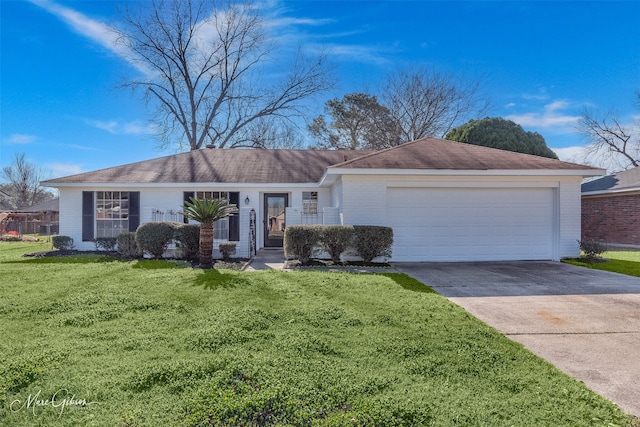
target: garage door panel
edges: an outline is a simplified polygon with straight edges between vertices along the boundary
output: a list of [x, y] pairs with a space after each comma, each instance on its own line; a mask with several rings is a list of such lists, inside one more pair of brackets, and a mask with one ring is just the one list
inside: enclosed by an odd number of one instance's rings
[[388, 191], [389, 206], [387, 212], [389, 221], [394, 230], [393, 259], [407, 261], [443, 261], [552, 259], [553, 237], [554, 190], [549, 188], [525, 189], [470, 189], [462, 188], [406, 189], [393, 188]]

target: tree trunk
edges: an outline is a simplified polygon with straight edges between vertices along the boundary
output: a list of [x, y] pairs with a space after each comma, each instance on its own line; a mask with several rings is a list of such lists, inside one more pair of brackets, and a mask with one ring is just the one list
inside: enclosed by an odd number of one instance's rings
[[213, 223], [200, 223], [200, 237], [199, 241], [200, 247], [200, 264], [202, 268], [212, 268], [212, 262], [213, 246], [214, 236]]

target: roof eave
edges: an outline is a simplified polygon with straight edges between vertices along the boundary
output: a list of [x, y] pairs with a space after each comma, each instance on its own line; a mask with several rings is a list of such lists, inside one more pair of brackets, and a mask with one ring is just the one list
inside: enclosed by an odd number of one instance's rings
[[568, 176], [591, 177], [604, 175], [607, 172], [603, 169], [497, 169], [376, 169], [354, 168], [337, 168], [331, 167], [326, 169], [320, 182], [321, 183], [326, 180], [329, 175], [439, 175], [449, 176], [460, 175], [515, 176]]
[[612, 194], [627, 193], [636, 192], [640, 192], [640, 186], [636, 187], [629, 187], [618, 189], [612, 189], [593, 191], [582, 192], [581, 195], [584, 196], [601, 195]]
[[313, 188], [318, 186], [318, 182], [294, 183], [240, 183], [218, 182], [168, 182], [141, 183], [139, 182], [111, 182], [107, 183], [103, 182], [91, 182], [55, 183], [53, 182], [45, 186], [56, 188], [76, 188], [83, 187], [106, 188], [170, 188], [209, 189], [213, 187], [240, 188], [238, 189], [251, 188]]

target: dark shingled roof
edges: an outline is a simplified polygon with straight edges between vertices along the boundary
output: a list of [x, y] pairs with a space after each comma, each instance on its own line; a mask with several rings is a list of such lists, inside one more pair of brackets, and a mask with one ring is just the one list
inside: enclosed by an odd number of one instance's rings
[[17, 209], [1, 209], [5, 212], [24, 213], [29, 213], [52, 212], [59, 212], [59, 198], [56, 198], [49, 200], [35, 204], [29, 207], [25, 207]]
[[331, 167], [338, 168], [395, 169], [438, 169], [461, 170], [529, 170], [534, 169], [545, 170], [590, 170], [595, 168], [538, 156], [519, 153], [469, 144], [433, 138], [424, 138], [354, 159]]
[[640, 189], [640, 167], [636, 167], [629, 170], [606, 176], [582, 184], [581, 189], [582, 193], [595, 192], [615, 192], [629, 190], [636, 190]]
[[326, 168], [387, 169], [509, 170], [598, 170], [590, 167], [547, 158], [432, 138], [425, 138], [380, 151], [364, 150], [275, 150], [253, 149], [204, 149], [50, 180], [44, 184], [83, 183], [306, 183], [319, 182]]
[[139, 162], [45, 181], [45, 184], [72, 183], [206, 183], [210, 182], [229, 183], [305, 183], [318, 182], [328, 166], [356, 157], [368, 154], [373, 151], [329, 150], [277, 150], [255, 149], [203, 149]]
[[28, 213], [51, 212], [59, 212], [59, 198], [55, 198], [50, 200], [38, 203], [33, 205], [29, 207], [24, 207], [17, 210], [17, 212], [24, 213]]

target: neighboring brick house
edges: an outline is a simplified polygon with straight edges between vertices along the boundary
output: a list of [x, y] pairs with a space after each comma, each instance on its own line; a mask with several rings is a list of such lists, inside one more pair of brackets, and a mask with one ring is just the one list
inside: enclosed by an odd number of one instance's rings
[[593, 180], [582, 185], [582, 240], [589, 240], [602, 242], [607, 244], [640, 246], [640, 166], [636, 168]]

